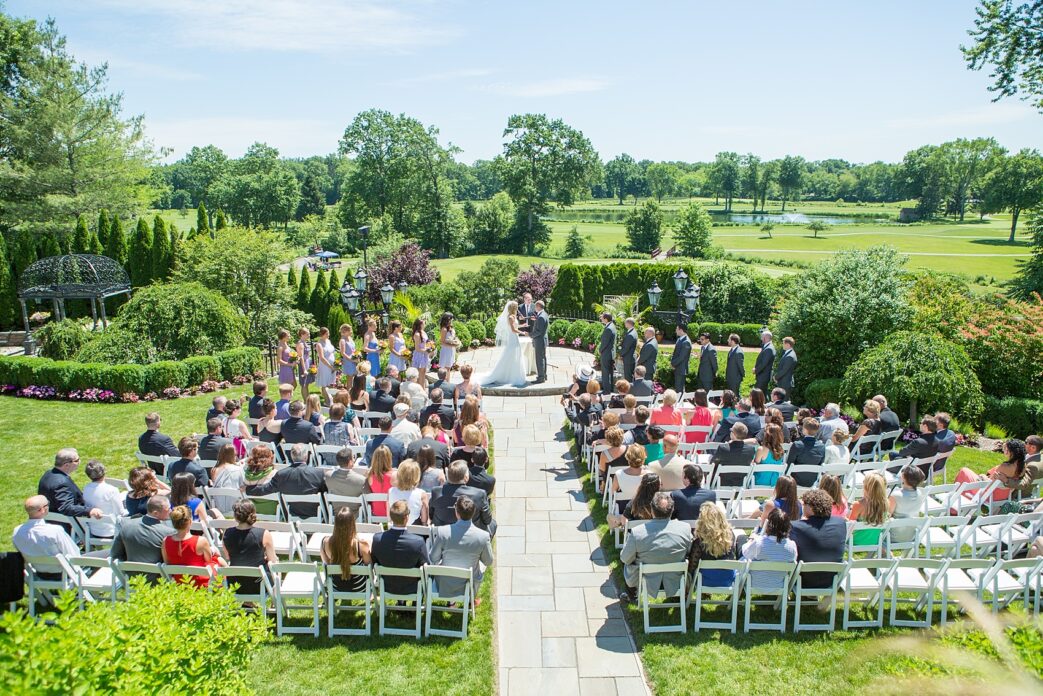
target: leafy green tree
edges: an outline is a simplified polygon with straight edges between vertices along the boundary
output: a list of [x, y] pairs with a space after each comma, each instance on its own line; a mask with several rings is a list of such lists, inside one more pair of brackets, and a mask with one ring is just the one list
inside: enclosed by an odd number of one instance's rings
[[1009, 242], [1014, 243], [1017, 225], [1022, 211], [1031, 209], [1043, 203], [1043, 158], [1038, 151], [1025, 148], [1014, 155], [1001, 158], [996, 168], [991, 171], [982, 184], [983, 194], [982, 211], [988, 213], [999, 212], [1007, 209], [1011, 215]]
[[153, 223], [153, 238], [151, 275], [152, 279], [159, 281], [165, 281], [170, 274], [172, 263], [172, 244], [166, 223], [161, 216], [155, 215]]
[[1020, 95], [1021, 99], [1028, 101], [1043, 113], [1043, 2], [1035, 0], [1017, 5], [1010, 0], [983, 0], [976, 10], [975, 28], [968, 32], [975, 42], [969, 47], [960, 46], [969, 69], [979, 70], [987, 66], [991, 69], [990, 77], [995, 80], [988, 90], [997, 94], [994, 101], [1006, 97]]
[[766, 234], [769, 239], [773, 239], [773, 231], [776, 226], [772, 223], [768, 222], [761, 226], [760, 230]]
[[462, 316], [473, 316], [479, 314], [499, 314], [507, 300], [514, 296], [514, 289], [520, 268], [518, 262], [511, 258], [495, 257], [486, 260], [478, 271], [465, 271], [460, 273], [454, 282], [460, 288], [463, 302], [454, 312]]
[[288, 286], [295, 294], [299, 286], [299, 280], [294, 265], [290, 264], [286, 280]]
[[662, 162], [651, 163], [645, 172], [645, 176], [651, 193], [661, 203], [664, 196], [671, 196], [676, 189], [680, 173], [676, 166]]
[[80, 214], [77, 219], [72, 248], [73, 253], [82, 254], [90, 253], [90, 233], [87, 223], [85, 214]]
[[818, 263], [799, 276], [799, 281], [791, 286], [779, 309], [774, 333], [778, 337], [793, 336], [799, 358], [796, 376], [798, 390], [815, 379], [842, 377], [848, 366], [856, 362], [863, 351], [879, 343], [891, 332], [907, 328], [913, 312], [907, 299], [908, 280], [901, 270], [906, 259], [891, 247], [878, 246], [863, 250], [841, 252], [828, 261]]
[[300, 197], [300, 188], [296, 178], [288, 165], [279, 159], [278, 150], [263, 143], [254, 143], [247, 150], [243, 157], [230, 163], [213, 188], [213, 195], [217, 203], [238, 222], [248, 227], [259, 226], [267, 227], [280, 223], [286, 226], [296, 210]]
[[757, 202], [759, 195], [759, 190], [758, 186], [760, 177], [761, 161], [759, 157], [750, 153], [742, 157], [740, 166], [742, 167], [741, 180], [741, 188], [743, 195], [751, 199], [753, 204], [753, 211], [755, 212], [757, 208]]
[[677, 226], [674, 237], [682, 255], [692, 257], [703, 257], [712, 244], [712, 218], [698, 202], [691, 202], [679, 211]]
[[108, 212], [103, 208], [99, 213], [97, 227], [96, 231], [98, 240], [103, 250], [107, 248], [111, 224]]
[[196, 234], [201, 234], [210, 235], [209, 215], [206, 207], [204, 203], [200, 202], [197, 208], [197, 215]]
[[217, 230], [222, 230], [228, 227], [228, 223], [227, 219], [223, 210], [219, 209], [217, 210], [215, 228]]
[[7, 245], [4, 235], [0, 234], [0, 327], [12, 327], [17, 323], [19, 316], [19, 306], [17, 300], [16, 287], [12, 273], [12, 265], [9, 261]]
[[1026, 261], [1021, 261], [1015, 277], [1010, 284], [1010, 294], [1017, 299], [1029, 300], [1034, 292], [1043, 296], [1043, 211], [1036, 211], [1030, 219], [1030, 229], [1032, 237], [1032, 256]]
[[926, 219], [935, 216], [951, 187], [948, 170], [943, 154], [938, 146], [927, 145], [908, 152], [905, 156], [899, 170], [902, 191], [905, 196], [918, 199], [918, 209], [922, 217]]
[[717, 154], [710, 171], [710, 181], [716, 196], [725, 195], [725, 212], [730, 212], [732, 208], [732, 200], [739, 193], [741, 182], [740, 156], [733, 152], [723, 152]]
[[516, 213], [514, 205], [507, 193], [500, 191], [476, 209], [474, 217], [470, 222], [471, 238], [475, 254], [496, 253], [506, 247]]
[[663, 217], [660, 207], [655, 201], [648, 200], [641, 206], [633, 209], [628, 213], [625, 223], [627, 237], [630, 248], [640, 252], [649, 253], [658, 248], [661, 241]]
[[304, 309], [318, 319], [326, 316], [328, 312], [327, 300], [328, 290], [329, 290], [327, 276], [325, 269], [320, 268], [315, 278], [312, 292], [307, 305]]
[[295, 215], [295, 219], [299, 221], [310, 215], [321, 215], [325, 212], [326, 198], [324, 193], [320, 186], [317, 178], [311, 175], [306, 175], [301, 184], [301, 197]]
[[993, 138], [977, 138], [972, 140], [962, 139], [944, 143], [939, 150], [939, 157], [947, 171], [945, 178], [950, 187], [949, 197], [951, 210], [959, 215], [960, 221], [964, 220], [968, 200], [977, 190], [984, 177], [995, 167], [1005, 151]]
[[152, 279], [152, 260], [153, 238], [152, 230], [143, 217], [138, 219], [135, 233], [131, 241], [128, 260], [129, 271], [132, 285], [138, 287], [147, 285]]
[[573, 259], [583, 257], [586, 252], [586, 238], [580, 234], [576, 225], [573, 225], [567, 237], [564, 253], [565, 258]]
[[604, 165], [605, 183], [619, 201], [619, 205], [623, 205], [626, 196], [631, 195], [637, 196], [639, 182], [642, 177], [641, 171], [633, 157], [628, 154], [623, 153]]
[[122, 223], [119, 216], [113, 216], [109, 232], [105, 249], [105, 255], [111, 258], [126, 267], [128, 260], [128, 247], [126, 237], [122, 227]]
[[499, 161], [501, 178], [505, 189], [517, 206], [519, 223], [508, 251], [532, 255], [538, 245], [546, 244], [549, 240], [549, 229], [539, 223], [539, 216], [546, 212], [549, 201], [553, 200], [562, 206], [568, 205], [600, 175], [600, 162], [589, 140], [579, 131], [567, 125], [560, 119], [551, 120], [542, 114], [511, 115], [503, 135], [506, 139], [503, 156]]
[[828, 227], [828, 225], [820, 221], [816, 220], [811, 223], [806, 227], [813, 232], [813, 236], [817, 239], [820, 231], [821, 232], [825, 231]]
[[89, 246], [89, 253], [96, 255], [101, 255], [104, 253], [104, 249], [95, 231], [92, 230], [90, 235]]
[[785, 213], [786, 201], [799, 198], [804, 181], [805, 169], [805, 162], [803, 158], [798, 156], [785, 156], [780, 163], [778, 181], [782, 196], [782, 211]]
[[59, 239], [57, 235], [52, 233], [45, 233], [40, 238], [40, 245], [39, 254], [40, 258], [44, 258], [62, 255], [64, 253], [59, 243]]
[[[218, 182], [225, 174], [229, 166], [228, 158], [221, 149], [213, 145], [202, 147], [193, 147], [180, 163], [183, 181], [181, 183], [182, 187], [189, 192], [194, 203], [203, 205], [205, 211], [216, 209], [216, 187]], [[207, 213], [207, 225], [196, 224], [197, 233], [208, 232], [213, 226], [213, 213]]]
[[184, 263], [185, 251], [185, 241], [183, 235], [177, 231], [175, 227], [171, 226], [170, 231], [171, 242], [170, 263], [170, 271], [169, 275], [172, 275], [181, 269]]

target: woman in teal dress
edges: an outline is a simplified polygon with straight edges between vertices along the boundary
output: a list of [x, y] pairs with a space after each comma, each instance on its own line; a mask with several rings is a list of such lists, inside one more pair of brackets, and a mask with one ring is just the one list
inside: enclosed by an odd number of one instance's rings
[[376, 335], [377, 326], [376, 321], [372, 319], [368, 319], [366, 323], [366, 332], [364, 336], [364, 350], [367, 359], [370, 365], [370, 374], [374, 379], [381, 374], [379, 342]]

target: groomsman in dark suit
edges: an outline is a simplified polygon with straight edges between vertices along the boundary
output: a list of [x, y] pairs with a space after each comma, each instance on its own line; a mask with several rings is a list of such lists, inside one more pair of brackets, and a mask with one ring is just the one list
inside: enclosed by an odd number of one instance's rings
[[674, 371], [674, 388], [680, 396], [684, 391], [687, 372], [692, 349], [692, 344], [687, 334], [687, 327], [679, 324], [676, 328], [676, 335], [677, 337], [671, 359], [671, 366]]
[[791, 395], [794, 387], [794, 375], [798, 360], [794, 348], [794, 339], [791, 337], [785, 337], [782, 342], [783, 344], [783, 351], [779, 359], [779, 362], [775, 370], [774, 381], [779, 388], [786, 390], [787, 396]]
[[646, 379], [653, 380], [655, 374], [658, 355], [658, 343], [655, 337], [655, 330], [651, 327], [646, 327], [644, 331], [644, 341], [640, 349], [638, 357], [637, 364], [645, 368], [645, 373]]
[[755, 365], [755, 386], [764, 392], [767, 393], [776, 357], [776, 350], [772, 342], [772, 333], [766, 329], [761, 332], [762, 345], [760, 352], [757, 357]]
[[518, 313], [521, 320], [520, 328], [525, 334], [530, 334], [534, 323], [537, 312], [531, 293], [526, 292], [523, 296], [523, 301], [519, 306]]
[[714, 378], [718, 370], [717, 353], [712, 343], [708, 333], [701, 333], [697, 339], [701, 347], [700, 352], [700, 357], [698, 369], [698, 386], [708, 392], [713, 389]]
[[728, 337], [728, 343], [730, 347], [727, 359], [725, 380], [727, 388], [739, 397], [741, 384], [745, 376], [744, 356], [740, 344], [740, 337], [733, 333]]
[[600, 339], [599, 350], [599, 362], [601, 369], [601, 388], [603, 394], [611, 394], [614, 388], [613, 380], [617, 334], [616, 328], [610, 313], [603, 312], [600, 318], [604, 326]]
[[636, 363], [636, 355], [638, 340], [637, 332], [635, 326], [636, 321], [632, 318], [627, 318], [624, 323], [625, 331], [621, 344], [620, 350], [622, 359], [624, 378], [629, 382], [633, 382]]

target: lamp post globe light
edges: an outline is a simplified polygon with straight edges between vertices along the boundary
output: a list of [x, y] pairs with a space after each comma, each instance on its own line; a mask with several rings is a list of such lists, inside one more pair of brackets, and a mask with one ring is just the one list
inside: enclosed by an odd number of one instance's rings
[[387, 281], [380, 289], [380, 300], [383, 307], [383, 312], [377, 307], [370, 311], [365, 308], [369, 275], [366, 270], [368, 266], [367, 250], [368, 246], [369, 226], [364, 226], [357, 229], [363, 241], [364, 262], [352, 276], [346, 277], [339, 291], [342, 304], [348, 313], [356, 319], [360, 324], [367, 314], [379, 314], [386, 324], [388, 317], [388, 312], [396, 291], [405, 292], [408, 288], [408, 283], [403, 280], [393, 286]]
[[690, 277], [680, 266], [677, 271], [672, 277], [675, 292], [677, 296], [677, 308], [676, 312], [658, 310], [663, 290], [654, 279], [647, 291], [649, 303], [655, 315], [663, 317], [676, 317], [677, 324], [686, 325], [697, 309], [701, 291], [699, 286], [693, 284]]

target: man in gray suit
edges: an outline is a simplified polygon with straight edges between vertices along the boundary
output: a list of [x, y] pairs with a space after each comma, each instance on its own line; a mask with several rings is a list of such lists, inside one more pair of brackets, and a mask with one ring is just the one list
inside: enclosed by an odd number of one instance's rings
[[708, 392], [712, 390], [714, 385], [714, 379], [718, 370], [717, 353], [712, 343], [708, 333], [701, 333], [697, 339], [701, 347], [700, 352], [700, 358], [698, 368], [697, 381], [698, 387]]
[[614, 388], [613, 378], [617, 340], [617, 331], [611, 313], [603, 312], [600, 318], [604, 326], [600, 339], [599, 348], [599, 362], [601, 369], [601, 388], [603, 394], [611, 394]]
[[542, 300], [535, 303], [535, 317], [531, 326], [530, 333], [533, 343], [537, 373], [536, 384], [546, 382], [547, 362], [546, 357], [548, 342], [548, 335], [549, 317], [545, 310], [545, 305]]
[[785, 337], [782, 342], [783, 346], [783, 350], [774, 374], [774, 380], [777, 386], [786, 391], [787, 396], [792, 395], [794, 384], [794, 375], [798, 360], [794, 348], [794, 339], [791, 337]]
[[175, 532], [169, 521], [171, 509], [169, 498], [164, 495], [154, 495], [147, 501], [146, 514], [140, 517], [124, 518], [120, 523], [110, 551], [110, 557], [115, 560], [148, 563], [162, 563], [161, 549], [164, 539]]
[[[629, 532], [619, 558], [624, 564], [624, 578], [628, 589], [620, 595], [620, 601], [625, 604], [635, 602], [639, 578], [640, 563], [655, 564], [673, 563], [683, 561], [687, 558], [692, 542], [691, 526], [685, 522], [671, 519], [675, 504], [669, 493], [659, 492], [654, 496], [652, 506], [653, 520], [634, 528]], [[654, 598], [662, 588], [671, 597], [679, 592], [681, 574], [646, 574], [647, 592]]]
[[[475, 503], [465, 495], [455, 499], [456, 523], [436, 527], [433, 536], [433, 546], [431, 554], [431, 564], [471, 569], [475, 596], [483, 574], [480, 563], [487, 567], [493, 563], [493, 558], [490, 534], [471, 524], [476, 510]], [[436, 588], [441, 596], [458, 596], [464, 592], [464, 581], [453, 578], [439, 578]]]
[[634, 379], [631, 385], [630, 394], [636, 397], [646, 397], [654, 395], [654, 384], [651, 380], [647, 378], [644, 365], [639, 365], [635, 368], [634, 375]]
[[658, 343], [655, 337], [655, 329], [651, 327], [646, 327], [644, 331], [644, 342], [640, 349], [636, 365], [645, 367], [645, 375], [647, 379], [654, 380], [658, 355]]
[[624, 321], [625, 331], [621, 344], [620, 349], [623, 367], [623, 377], [629, 382], [633, 382], [636, 362], [636, 356], [638, 340], [637, 332], [635, 327], [636, 321], [632, 318], [628, 318]]
[[745, 376], [744, 356], [740, 344], [740, 335], [732, 333], [727, 340], [730, 347], [727, 358], [726, 371], [726, 387], [730, 390], [738, 397], [740, 393], [741, 384]]
[[776, 356], [776, 350], [772, 341], [773, 336], [771, 332], [765, 329], [761, 333], [762, 345], [755, 364], [755, 386], [766, 393], [769, 385]]
[[677, 337], [671, 359], [671, 366], [674, 372], [674, 388], [678, 393], [679, 397], [685, 390], [685, 383], [689, 362], [691, 356], [692, 344], [687, 334], [687, 328], [683, 325], [679, 324], [676, 328], [676, 335]]

